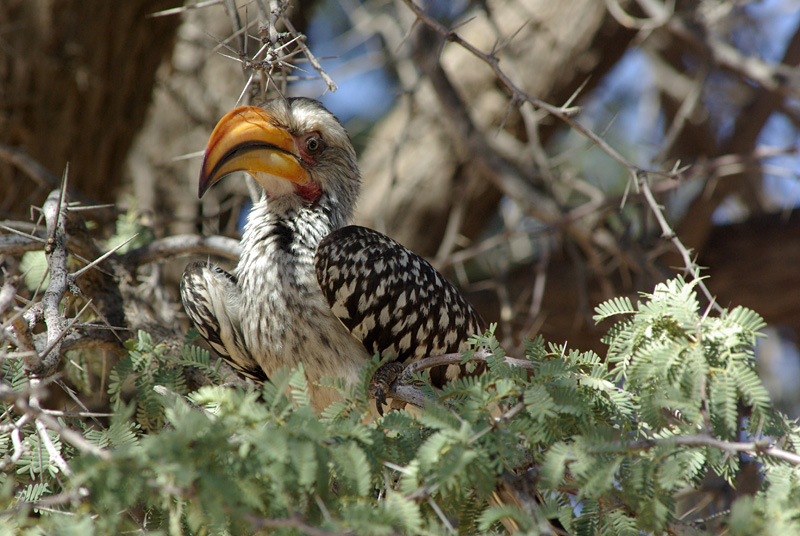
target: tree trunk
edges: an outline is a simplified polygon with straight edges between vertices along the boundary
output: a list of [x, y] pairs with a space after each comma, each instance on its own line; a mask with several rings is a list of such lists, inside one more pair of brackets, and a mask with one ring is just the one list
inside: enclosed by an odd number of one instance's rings
[[[150, 100], [156, 70], [171, 50], [180, 17], [149, 18], [148, 14], [179, 5], [181, 0], [127, 0], [121, 3], [102, 0], [4, 0], [0, 5], [0, 26], [4, 29], [0, 42], [0, 140], [5, 158], [0, 157], [0, 214], [5, 217], [28, 218], [30, 204], [40, 204], [69, 163], [69, 183], [72, 189], [100, 202], [114, 202], [122, 184], [124, 160]], [[25, 173], [7, 155], [14, 153], [22, 160], [21, 150], [50, 173]]]

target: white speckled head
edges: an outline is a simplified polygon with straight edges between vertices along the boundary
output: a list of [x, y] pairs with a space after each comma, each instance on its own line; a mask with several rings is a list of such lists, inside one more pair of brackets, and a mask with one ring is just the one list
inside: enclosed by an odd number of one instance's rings
[[[322, 194], [346, 211], [344, 219], [349, 221], [360, 191], [360, 178], [355, 151], [346, 130], [335, 116], [316, 100], [305, 98], [293, 98], [291, 99], [274, 99], [264, 103], [263, 108], [275, 121], [277, 125], [287, 130], [296, 140], [301, 164], [308, 173], [312, 182], [318, 186]], [[305, 145], [310, 136], [316, 136], [322, 141], [320, 147], [313, 155]]]

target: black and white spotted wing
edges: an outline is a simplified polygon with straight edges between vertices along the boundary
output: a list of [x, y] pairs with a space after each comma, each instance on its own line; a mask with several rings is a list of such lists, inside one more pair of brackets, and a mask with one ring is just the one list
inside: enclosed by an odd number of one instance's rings
[[239, 292], [236, 277], [213, 264], [202, 262], [193, 262], [186, 267], [180, 285], [181, 296], [186, 312], [202, 336], [216, 352], [223, 359], [237, 371], [257, 381], [265, 381], [267, 377], [264, 371], [253, 358], [241, 335], [237, 318], [231, 318], [231, 312], [228, 306], [229, 297]]
[[[332, 310], [352, 335], [363, 343], [369, 353], [391, 354], [402, 364], [427, 356], [461, 351], [467, 348], [466, 342], [470, 336], [483, 332], [485, 325], [480, 316], [452, 285], [425, 260], [390, 238], [376, 231], [358, 226], [348, 226], [332, 232], [320, 242], [315, 257], [315, 267], [318, 283]], [[431, 373], [434, 384], [439, 385], [459, 374], [458, 366], [447, 370], [443, 367]]]

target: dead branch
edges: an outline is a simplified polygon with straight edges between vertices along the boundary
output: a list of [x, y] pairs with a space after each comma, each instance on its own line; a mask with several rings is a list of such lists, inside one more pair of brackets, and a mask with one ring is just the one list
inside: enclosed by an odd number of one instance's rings
[[684, 261], [684, 271], [694, 280], [699, 280], [698, 285], [708, 300], [716, 309], [720, 309], [704, 282], [700, 279], [700, 267], [693, 261], [691, 251], [686, 248], [667, 222], [661, 206], [655, 199], [649, 184], [649, 175], [655, 175], [670, 179], [679, 179], [684, 170], [676, 166], [672, 170], [645, 169], [624, 157], [598, 134], [573, 118], [578, 109], [565, 105], [557, 107], [527, 94], [500, 68], [498, 59], [494, 50], [487, 54], [460, 37], [455, 31], [444, 26], [428, 14], [412, 0], [402, 0], [413, 11], [418, 20], [430, 28], [447, 41], [457, 44], [491, 67], [499, 82], [512, 93], [512, 102], [527, 103], [552, 115], [583, 135], [626, 169], [630, 175], [632, 185], [643, 194], [651, 211], [656, 216], [662, 231], [662, 237], [672, 242]]
[[[107, 461], [112, 457], [108, 451], [100, 448], [86, 440], [81, 434], [63, 425], [55, 418], [40, 408], [30, 403], [31, 399], [38, 399], [40, 395], [32, 390], [14, 391], [10, 386], [0, 383], [0, 400], [14, 404], [28, 419], [33, 418], [38, 427], [43, 426], [56, 432], [66, 441], [83, 453], [97, 456]], [[17, 423], [17, 431], [21, 424]]]
[[40, 356], [41, 363], [28, 371], [34, 376], [43, 377], [52, 374], [56, 369], [60, 355], [60, 341], [66, 333], [65, 326], [65, 321], [60, 312], [60, 302], [68, 288], [68, 276], [65, 223], [67, 215], [67, 209], [64, 197], [67, 173], [65, 171], [65, 178], [61, 189], [52, 191], [48, 196], [43, 207], [43, 212], [46, 219], [48, 238], [45, 250], [47, 258], [50, 280], [42, 298], [41, 306], [47, 328], [47, 342], [50, 352]]
[[181, 255], [196, 254], [209, 254], [233, 260], [238, 260], [240, 253], [240, 245], [238, 240], [222, 236], [177, 235], [153, 241], [119, 256], [120, 261], [131, 269], [151, 263]]
[[663, 445], [690, 446], [694, 447], [705, 446], [714, 448], [731, 453], [745, 453], [757, 457], [769, 457], [781, 460], [793, 465], [800, 465], [800, 454], [781, 449], [774, 446], [775, 442], [771, 439], [765, 439], [746, 442], [722, 440], [705, 434], [680, 436], [661, 438], [651, 438], [628, 442], [622, 442], [610, 448], [604, 447], [597, 452], [613, 452], [617, 451], [632, 452], [652, 449]]

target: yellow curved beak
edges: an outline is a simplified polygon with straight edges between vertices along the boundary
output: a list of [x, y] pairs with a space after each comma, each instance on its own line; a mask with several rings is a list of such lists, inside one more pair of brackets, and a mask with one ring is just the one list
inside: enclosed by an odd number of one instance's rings
[[237, 171], [249, 172], [258, 182], [260, 173], [268, 174], [286, 179], [299, 184], [306, 184], [310, 177], [300, 164], [295, 139], [290, 133], [275, 124], [272, 118], [261, 108], [249, 106], [234, 109], [223, 117], [214, 128], [207, 145], [199, 183], [199, 196], [202, 197], [209, 187], [227, 175]]

